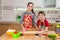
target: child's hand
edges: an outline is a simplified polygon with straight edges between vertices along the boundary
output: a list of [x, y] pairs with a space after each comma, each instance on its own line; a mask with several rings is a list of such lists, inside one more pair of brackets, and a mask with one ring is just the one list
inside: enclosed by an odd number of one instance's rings
[[35, 28], [39, 31], [42, 29], [39, 28]]
[[24, 29], [23, 27], [23, 31], [26, 31], [25, 27]]

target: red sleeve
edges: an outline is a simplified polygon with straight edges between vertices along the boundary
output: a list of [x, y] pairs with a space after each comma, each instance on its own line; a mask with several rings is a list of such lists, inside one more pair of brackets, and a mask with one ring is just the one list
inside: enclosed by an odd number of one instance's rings
[[40, 20], [37, 20], [37, 27], [40, 26]]
[[45, 21], [45, 26], [48, 27], [49, 27], [49, 23], [46, 19]]

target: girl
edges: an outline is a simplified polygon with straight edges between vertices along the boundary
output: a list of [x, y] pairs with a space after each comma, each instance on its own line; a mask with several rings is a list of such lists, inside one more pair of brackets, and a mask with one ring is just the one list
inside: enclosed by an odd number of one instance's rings
[[20, 22], [23, 27], [24, 32], [25, 31], [32, 28], [33, 27], [35, 23], [34, 22], [34, 16], [35, 14], [33, 8], [34, 4], [31, 2], [30, 1], [27, 5], [27, 11], [23, 13], [21, 20], [21, 22]]

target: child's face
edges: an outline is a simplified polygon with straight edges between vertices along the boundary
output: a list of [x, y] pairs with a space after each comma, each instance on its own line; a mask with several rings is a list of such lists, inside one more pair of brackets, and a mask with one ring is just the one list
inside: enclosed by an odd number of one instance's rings
[[39, 14], [38, 17], [40, 20], [45, 20], [45, 18], [44, 14]]
[[33, 5], [31, 4], [30, 3], [27, 7], [27, 8], [30, 12], [33, 8]]

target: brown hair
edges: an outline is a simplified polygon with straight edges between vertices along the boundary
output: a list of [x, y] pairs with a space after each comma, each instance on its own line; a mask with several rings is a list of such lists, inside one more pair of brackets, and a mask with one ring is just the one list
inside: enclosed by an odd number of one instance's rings
[[[28, 6], [30, 4], [35, 5], [31, 2], [30, 2], [26, 5]], [[35, 13], [33, 9], [31, 10], [34, 15], [35, 15]]]
[[38, 15], [41, 14], [43, 14], [45, 17], [45, 15], [44, 11], [40, 11], [39, 10]]

